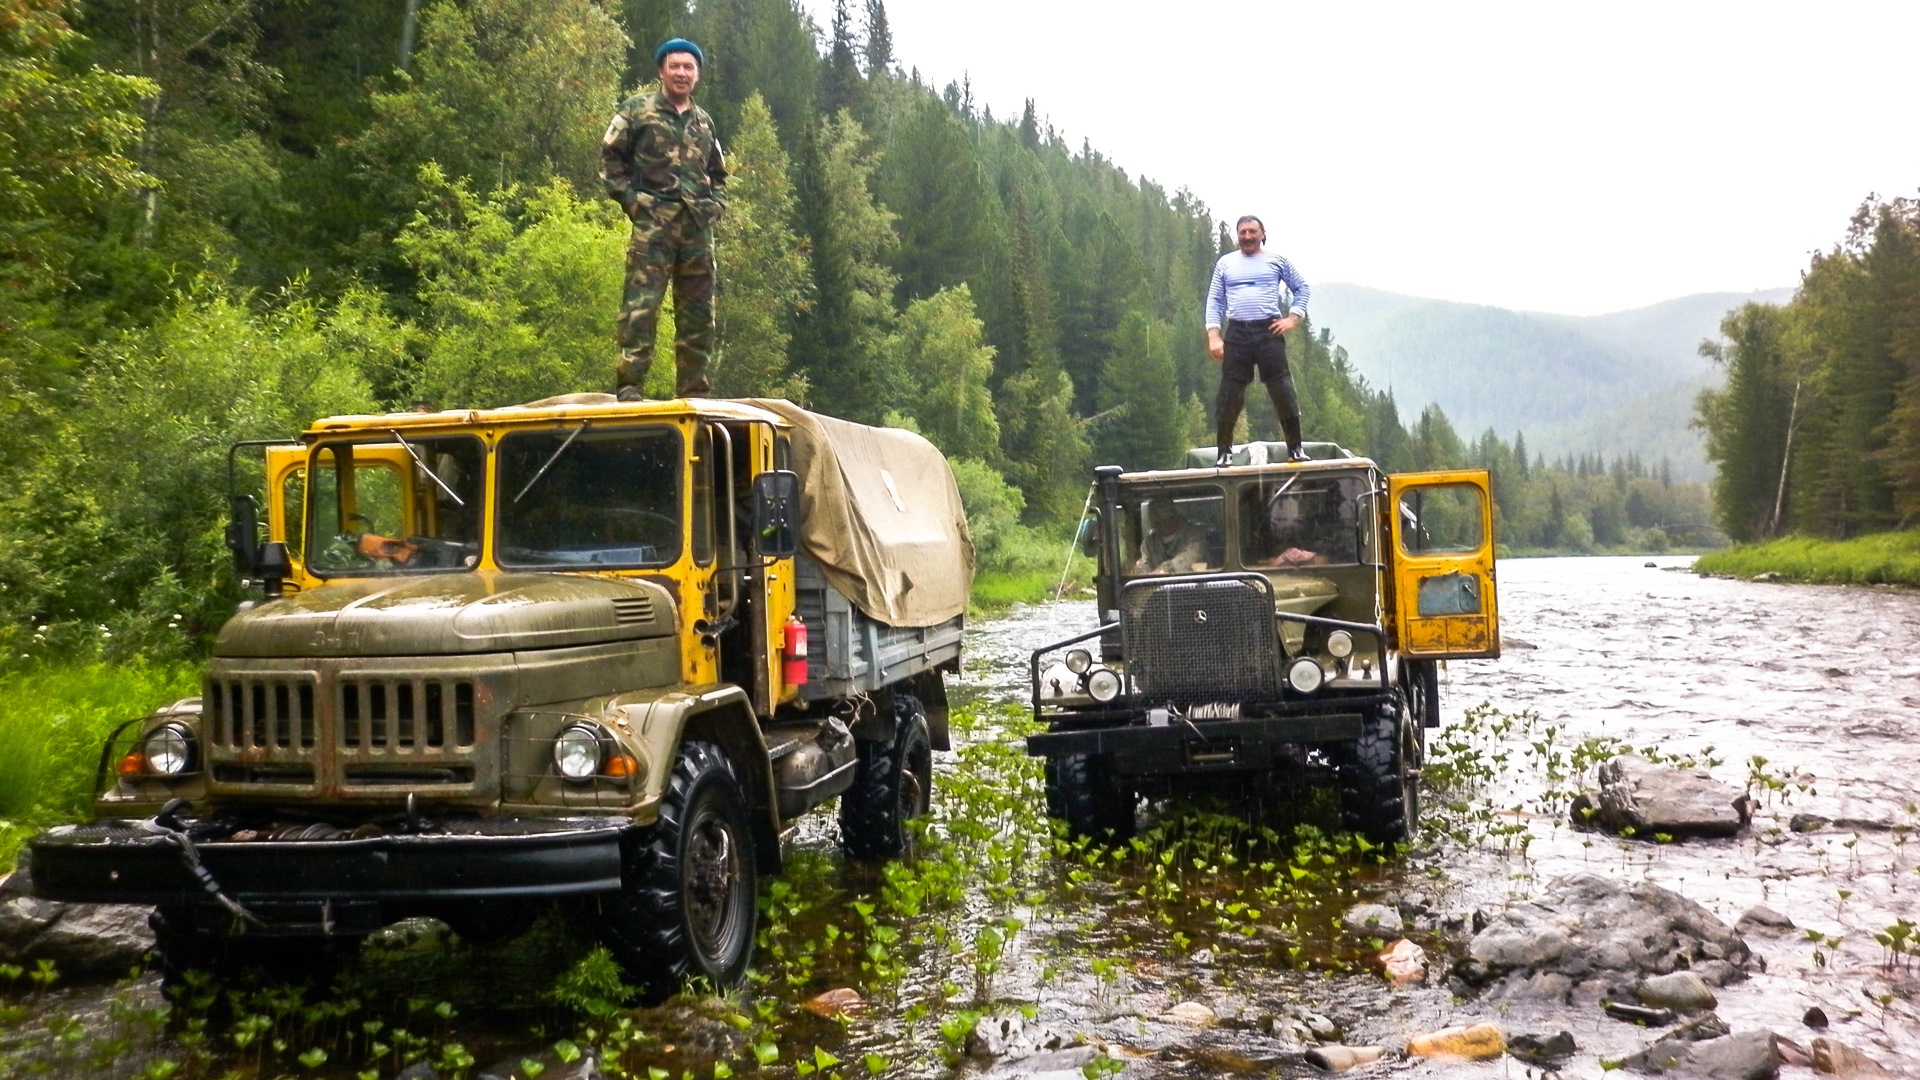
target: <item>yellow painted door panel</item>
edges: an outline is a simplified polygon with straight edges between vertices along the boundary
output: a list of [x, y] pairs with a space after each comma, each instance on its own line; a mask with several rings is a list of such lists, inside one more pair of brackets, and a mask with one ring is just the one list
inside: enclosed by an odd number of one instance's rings
[[1488, 474], [1483, 470], [1454, 470], [1389, 476], [1391, 531], [1392, 618], [1401, 653], [1411, 658], [1432, 659], [1498, 657], [1499, 649], [1492, 501]]

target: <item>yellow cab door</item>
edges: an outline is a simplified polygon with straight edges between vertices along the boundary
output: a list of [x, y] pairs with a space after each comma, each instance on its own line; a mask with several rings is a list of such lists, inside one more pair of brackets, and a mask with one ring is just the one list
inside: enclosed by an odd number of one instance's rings
[[304, 532], [299, 515], [304, 504], [305, 474], [308, 448], [299, 443], [265, 447], [265, 488], [267, 507], [266, 523], [269, 541], [279, 541], [286, 545], [293, 568], [292, 583], [298, 583], [305, 578], [303, 555]]
[[1392, 546], [1389, 561], [1392, 583], [1392, 622], [1402, 655], [1410, 658], [1431, 659], [1498, 657], [1500, 650], [1495, 581], [1495, 543], [1489, 474], [1483, 470], [1455, 470], [1389, 476], [1388, 485]]

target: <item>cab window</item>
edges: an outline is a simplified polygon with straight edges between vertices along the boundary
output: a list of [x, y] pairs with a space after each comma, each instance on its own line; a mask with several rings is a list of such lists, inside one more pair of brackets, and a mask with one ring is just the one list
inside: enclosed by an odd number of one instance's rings
[[1444, 484], [1418, 487], [1403, 493], [1398, 509], [1400, 517], [1402, 548], [1406, 554], [1451, 554], [1477, 552], [1484, 544], [1482, 491], [1472, 484]]
[[639, 428], [602, 429], [581, 427], [510, 433], [499, 444], [495, 559], [501, 566], [518, 568], [657, 567], [678, 561], [682, 546], [681, 490], [684, 455], [679, 430], [658, 425]]
[[1121, 503], [1124, 572], [1129, 576], [1189, 573], [1217, 569], [1222, 565], [1224, 549], [1224, 500], [1220, 489], [1210, 486], [1135, 492]]
[[1350, 565], [1370, 559], [1366, 531], [1360, 527], [1365, 511], [1362, 503], [1369, 489], [1365, 479], [1359, 476], [1306, 478], [1296, 474], [1281, 480], [1262, 480], [1244, 485], [1239, 492], [1239, 541], [1242, 564], [1250, 568], [1283, 568], [1312, 565]]
[[322, 576], [444, 571], [468, 568], [477, 563], [485, 447], [478, 439], [466, 435], [395, 442], [322, 444], [313, 451], [307, 471], [305, 552], [309, 569]]

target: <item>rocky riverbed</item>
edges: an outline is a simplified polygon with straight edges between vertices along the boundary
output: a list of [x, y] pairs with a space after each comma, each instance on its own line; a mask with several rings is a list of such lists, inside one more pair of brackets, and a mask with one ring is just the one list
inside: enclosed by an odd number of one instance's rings
[[[491, 950], [464, 946], [433, 925], [389, 935], [336, 987], [277, 1014], [263, 991], [234, 992], [238, 1015], [259, 1015], [267, 1048], [238, 1045], [220, 1012], [185, 1000], [168, 1010], [152, 975], [117, 981], [143, 946], [137, 912], [52, 910], [0, 885], [0, 960], [19, 968], [0, 997], [0, 1064], [55, 1075], [129, 1075], [168, 1061], [187, 1075], [398, 1075], [666, 1074], [833, 1075], [1137, 1076], [1304, 1075], [1596, 1076], [1609, 1069], [1697, 1076], [1920, 1075], [1920, 970], [1912, 934], [1919, 753], [1909, 735], [1920, 701], [1920, 598], [1904, 593], [1711, 581], [1626, 560], [1526, 560], [1501, 564], [1505, 658], [1452, 666], [1445, 676], [1446, 730], [1431, 733], [1425, 832], [1405, 859], [1385, 860], [1326, 830], [1324, 808], [1307, 795], [1249, 825], [1202, 806], [1145, 807], [1140, 842], [1117, 853], [1059, 840], [1038, 815], [1037, 770], [1017, 745], [1027, 649], [1087, 625], [1088, 605], [1069, 602], [1018, 610], [975, 628], [969, 668], [972, 721], [960, 752], [942, 756], [938, 820], [921, 863], [880, 873], [841, 862], [829, 817], [810, 820], [788, 844], [793, 867], [766, 895], [758, 981], [737, 999], [632, 1011], [611, 1007], [564, 926]], [[182, 1042], [197, 1017], [216, 1031], [209, 1051]], [[35, 959], [51, 954], [57, 975], [35, 986]], [[392, 1030], [423, 1042], [410, 1057]], [[324, 1004], [338, 1019], [304, 1018]]]

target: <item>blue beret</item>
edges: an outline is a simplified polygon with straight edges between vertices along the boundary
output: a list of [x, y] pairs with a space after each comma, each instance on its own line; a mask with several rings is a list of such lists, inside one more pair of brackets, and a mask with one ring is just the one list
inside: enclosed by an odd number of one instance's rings
[[677, 52], [686, 52], [693, 56], [700, 67], [704, 68], [704, 53], [695, 43], [683, 38], [674, 38], [664, 42], [656, 49], [654, 56], [656, 67], [662, 65], [668, 55]]

